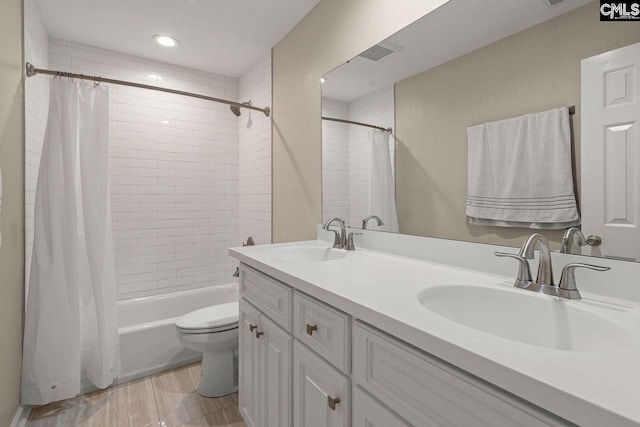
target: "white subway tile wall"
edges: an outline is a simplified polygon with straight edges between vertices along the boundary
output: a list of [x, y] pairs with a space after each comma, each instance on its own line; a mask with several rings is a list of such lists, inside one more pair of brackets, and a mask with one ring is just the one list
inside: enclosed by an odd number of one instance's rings
[[[333, 217], [338, 217], [347, 220], [349, 216], [349, 152], [348, 125], [343, 123], [322, 120], [322, 195], [323, 199], [322, 203], [323, 209], [322, 217], [324, 222]], [[348, 118], [348, 103], [326, 98], [322, 98], [322, 116], [337, 118]], [[353, 226], [359, 226], [356, 224], [349, 224]]]
[[[43, 141], [48, 113], [49, 93], [49, 78], [42, 77], [38, 78], [28, 78], [25, 82], [25, 217], [25, 282], [28, 287], [33, 246], [35, 193]], [[24, 1], [24, 15], [25, 35], [24, 46], [25, 60], [40, 68], [47, 68], [49, 64], [48, 43], [48, 35], [39, 10], [35, 1]]]
[[[336, 216], [346, 219], [351, 226], [360, 227], [362, 219], [370, 215], [368, 208], [370, 145], [369, 133], [373, 130], [367, 127], [323, 121], [323, 159], [322, 163], [323, 181], [323, 220]], [[331, 99], [323, 98], [323, 115], [372, 124], [386, 128], [394, 126], [394, 88], [390, 86], [348, 103]], [[389, 144], [393, 171], [395, 169], [395, 141], [392, 134]], [[378, 227], [371, 221], [368, 228], [374, 229]]]
[[[244, 243], [250, 235], [254, 238], [256, 244], [266, 244], [271, 243], [271, 217], [272, 213], [271, 198], [271, 179], [272, 175], [271, 166], [271, 116], [267, 117], [262, 113], [254, 111], [243, 109], [239, 121], [239, 234]], [[239, 80], [239, 100], [245, 102], [250, 100], [254, 106], [262, 108], [271, 105], [271, 52], [269, 51], [258, 60]]]
[[[238, 121], [226, 105], [183, 96], [123, 86], [110, 85], [109, 172], [114, 249], [118, 298], [123, 299], [153, 295], [233, 282], [234, 261], [227, 255], [227, 248], [238, 244]], [[238, 97], [238, 79], [192, 70], [72, 42], [50, 38], [50, 62], [52, 68], [161, 86], [234, 100]]]
[[[235, 280], [232, 275], [237, 263], [227, 255], [228, 247], [236, 246], [250, 234], [260, 243], [269, 243], [271, 239], [271, 120], [255, 112], [250, 115], [244, 110], [240, 121], [231, 112], [228, 105], [142, 89], [110, 85], [110, 189], [118, 294], [119, 300], [227, 283]], [[266, 54], [240, 80], [175, 66], [51, 37], [47, 46], [46, 32], [38, 18], [36, 6], [25, 10], [28, 39], [38, 39], [26, 44], [27, 58], [37, 66], [151, 84], [233, 100], [239, 100], [239, 89], [258, 106], [271, 105], [271, 53]], [[40, 76], [28, 80], [27, 119], [27, 211], [28, 255], [30, 260], [33, 238], [33, 203], [48, 100], [48, 77]]]

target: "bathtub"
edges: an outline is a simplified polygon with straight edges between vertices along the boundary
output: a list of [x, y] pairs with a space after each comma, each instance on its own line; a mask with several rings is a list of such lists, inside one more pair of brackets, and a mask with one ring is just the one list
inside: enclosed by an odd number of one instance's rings
[[222, 285], [155, 296], [118, 301], [120, 358], [121, 362], [121, 373], [116, 383], [122, 383], [184, 365], [201, 359], [203, 354], [184, 348], [178, 340], [174, 323], [181, 316], [197, 309], [212, 305], [238, 301], [238, 283]]

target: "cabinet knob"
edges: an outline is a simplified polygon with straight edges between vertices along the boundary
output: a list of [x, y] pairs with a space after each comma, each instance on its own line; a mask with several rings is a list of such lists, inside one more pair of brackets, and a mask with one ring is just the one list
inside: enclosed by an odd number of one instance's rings
[[257, 327], [257, 325], [251, 324], [249, 324], [249, 328], [250, 332], [253, 332]]
[[334, 398], [330, 396], [328, 396], [328, 405], [331, 410], [335, 411], [336, 409], [336, 405], [341, 402], [339, 397]]
[[264, 335], [264, 332], [262, 331], [256, 330], [255, 333], [256, 338], [260, 339], [260, 336]]
[[318, 330], [318, 329], [317, 325], [313, 325], [313, 326], [309, 324], [306, 324], [306, 333], [309, 335], [313, 335], [313, 332]]

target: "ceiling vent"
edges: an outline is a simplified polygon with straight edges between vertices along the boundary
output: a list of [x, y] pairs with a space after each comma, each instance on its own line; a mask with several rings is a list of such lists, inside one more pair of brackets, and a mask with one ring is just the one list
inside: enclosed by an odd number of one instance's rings
[[389, 55], [395, 52], [395, 51], [383, 46], [377, 44], [358, 55], [359, 56], [376, 62]]
[[554, 6], [563, 1], [564, 0], [545, 0], [545, 4], [549, 6]]

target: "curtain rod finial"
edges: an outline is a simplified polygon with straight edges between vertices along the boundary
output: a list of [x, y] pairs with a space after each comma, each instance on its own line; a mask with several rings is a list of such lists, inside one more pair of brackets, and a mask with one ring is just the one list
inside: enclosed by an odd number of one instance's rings
[[31, 63], [27, 62], [25, 68], [27, 77], [31, 77], [37, 74], [37, 70], [36, 69]]

